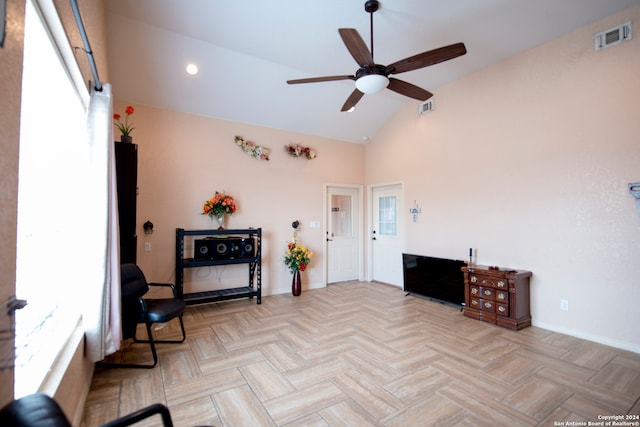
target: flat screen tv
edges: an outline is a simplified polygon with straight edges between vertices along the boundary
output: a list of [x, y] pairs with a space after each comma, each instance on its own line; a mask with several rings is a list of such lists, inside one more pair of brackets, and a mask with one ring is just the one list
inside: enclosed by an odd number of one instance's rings
[[404, 290], [408, 293], [415, 293], [436, 300], [456, 305], [462, 306], [464, 302], [464, 278], [461, 268], [466, 265], [465, 261], [440, 258], [403, 253], [403, 270]]

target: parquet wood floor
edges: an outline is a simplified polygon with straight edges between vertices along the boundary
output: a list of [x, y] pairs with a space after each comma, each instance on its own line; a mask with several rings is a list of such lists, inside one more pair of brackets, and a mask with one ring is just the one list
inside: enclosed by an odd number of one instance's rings
[[[303, 292], [301, 296], [281, 295], [263, 297], [261, 306], [247, 299], [188, 307], [184, 317], [188, 339], [181, 345], [159, 345], [160, 364], [154, 369], [97, 369], [85, 407], [82, 427], [95, 426], [158, 401], [168, 405], [176, 426], [432, 426], [560, 426], [572, 422], [599, 422], [599, 416], [640, 414], [640, 355], [533, 327], [516, 332], [464, 317], [457, 308], [413, 296], [406, 296], [401, 289], [376, 283], [346, 282]], [[124, 361], [150, 361], [150, 351], [142, 344], [134, 344], [114, 355]], [[172, 338], [180, 334], [176, 321], [157, 331], [159, 337]]]

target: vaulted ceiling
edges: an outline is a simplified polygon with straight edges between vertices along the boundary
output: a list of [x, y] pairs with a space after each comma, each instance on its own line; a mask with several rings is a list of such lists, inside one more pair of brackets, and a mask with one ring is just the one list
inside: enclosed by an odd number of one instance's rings
[[[293, 85], [287, 85], [286, 80], [323, 76], [355, 74], [358, 67], [338, 34], [338, 28], [355, 28], [369, 46], [370, 40], [369, 14], [364, 10], [364, 0], [232, 0], [108, 0], [107, 4], [109, 63], [111, 81], [116, 98], [129, 102], [358, 143], [372, 137], [405, 102], [415, 103], [417, 116], [420, 102], [387, 90], [363, 97], [352, 113], [340, 112], [342, 105], [355, 88], [352, 80]], [[456, 59], [395, 76], [434, 93], [433, 102], [437, 109], [438, 88], [443, 85], [614, 13], [639, 4], [640, 0], [455, 0], [381, 0], [380, 9], [373, 15], [375, 63], [388, 64], [412, 55], [457, 42], [465, 43], [468, 53]], [[184, 72], [187, 63], [195, 63], [200, 71], [195, 77]]]

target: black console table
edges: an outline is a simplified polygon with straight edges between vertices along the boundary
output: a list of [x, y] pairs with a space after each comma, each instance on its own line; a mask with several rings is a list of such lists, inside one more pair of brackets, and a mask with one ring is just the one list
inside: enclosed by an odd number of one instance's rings
[[[257, 304], [261, 304], [261, 228], [213, 230], [188, 230], [176, 228], [176, 289], [179, 297], [183, 299], [189, 305], [248, 297], [251, 298], [256, 297]], [[184, 268], [225, 265], [232, 264], [248, 264], [248, 286], [192, 293], [184, 293], [183, 289], [184, 281]], [[222, 245], [226, 245], [226, 239], [232, 241], [237, 238], [242, 239], [252, 239], [255, 249], [249, 253], [242, 250], [225, 252], [222, 256], [214, 251], [210, 258], [203, 259], [203, 257], [185, 258], [185, 237], [192, 238], [195, 250], [195, 237], [211, 240]]]

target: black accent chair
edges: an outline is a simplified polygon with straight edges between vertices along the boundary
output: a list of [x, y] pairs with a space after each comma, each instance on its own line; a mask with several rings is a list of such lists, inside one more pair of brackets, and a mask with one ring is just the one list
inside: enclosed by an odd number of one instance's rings
[[[185, 341], [186, 335], [182, 317], [186, 305], [183, 299], [179, 299], [174, 284], [156, 283], [148, 283], [141, 269], [134, 263], [121, 264], [121, 290], [122, 312], [122, 330], [124, 339], [132, 338], [134, 343], [149, 343], [153, 357], [153, 365], [98, 362], [97, 366], [104, 367], [135, 368], [152, 368], [156, 366], [158, 359], [155, 343], [181, 343]], [[153, 323], [165, 323], [176, 318], [179, 319], [182, 335], [182, 340], [157, 340], [153, 339], [152, 327]], [[153, 299], [143, 297], [149, 290], [149, 286], [167, 287], [171, 288], [174, 298]], [[144, 340], [136, 338], [136, 330], [139, 323], [145, 323], [148, 339]]]
[[[55, 400], [47, 395], [38, 393], [26, 396], [11, 402], [0, 410], [0, 425], [4, 427], [72, 427], [62, 410]], [[103, 425], [102, 427], [120, 427], [129, 426], [156, 415], [160, 415], [163, 427], [173, 427], [171, 416], [167, 407], [161, 404], [154, 404], [122, 417]]]

